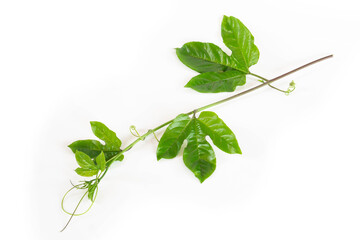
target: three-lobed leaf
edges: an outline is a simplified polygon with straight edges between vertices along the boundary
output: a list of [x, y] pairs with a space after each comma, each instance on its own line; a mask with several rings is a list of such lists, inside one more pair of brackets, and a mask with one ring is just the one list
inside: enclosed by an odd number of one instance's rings
[[223, 40], [224, 44], [232, 51], [232, 57], [236, 60], [237, 64], [236, 65], [238, 70], [248, 73], [249, 71], [249, 67], [257, 63], [259, 58], [259, 51], [254, 42], [254, 38], [250, 31], [246, 27], [240, 20], [234, 17], [230, 16], [230, 17], [224, 15], [221, 27], [221, 33]]
[[184, 44], [181, 48], [177, 48], [176, 51], [178, 57], [182, 63], [201, 74], [193, 78], [187, 83], [186, 87], [190, 87], [199, 92], [206, 93], [231, 92], [237, 87], [245, 84], [245, 75], [250, 73], [249, 67], [257, 63], [259, 58], [259, 51], [254, 42], [254, 38], [252, 34], [240, 20], [234, 17], [224, 16], [221, 27], [221, 33], [224, 43], [233, 53], [229, 56], [219, 47], [212, 43], [192, 42]]
[[243, 86], [246, 82], [246, 74], [238, 71], [228, 71], [226, 72], [210, 72], [202, 73], [192, 78], [185, 86], [193, 89], [199, 92], [204, 93], [232, 92], [236, 89], [237, 86]]
[[187, 145], [184, 150], [183, 159], [185, 164], [195, 175], [201, 182], [208, 178], [214, 171], [216, 167], [216, 159], [214, 151], [210, 144], [207, 141], [205, 137], [208, 135], [216, 146], [225, 152], [233, 154], [236, 153], [242, 154], [235, 136], [225, 123], [213, 112], [203, 111], [198, 118], [194, 117], [190, 119], [188, 115], [184, 114], [178, 115], [168, 127], [160, 140], [157, 150], [157, 159], [166, 158], [168, 159], [176, 157], [185, 139], [187, 140]]

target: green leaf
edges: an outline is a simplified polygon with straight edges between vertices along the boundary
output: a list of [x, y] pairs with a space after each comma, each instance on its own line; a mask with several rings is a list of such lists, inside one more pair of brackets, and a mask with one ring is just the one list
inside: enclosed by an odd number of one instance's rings
[[215, 171], [216, 165], [216, 159], [215, 154], [210, 144], [206, 141], [205, 137], [206, 135], [201, 128], [199, 122], [195, 117], [191, 121], [189, 128], [190, 128], [189, 134], [187, 138], [187, 145], [184, 150], [183, 159], [185, 164], [195, 175], [199, 179], [201, 183], [205, 180]]
[[226, 124], [213, 112], [207, 111], [202, 111], [198, 119], [200, 125], [202, 130], [208, 135], [209, 135], [213, 142], [218, 148], [227, 153], [233, 154], [237, 153], [238, 154], [242, 154], [236, 138], [234, 134]]
[[230, 17], [224, 15], [221, 27], [221, 32], [223, 41], [228, 48], [232, 51], [232, 57], [236, 60], [237, 64], [237, 69], [243, 72], [248, 73], [249, 71], [249, 67], [257, 63], [259, 58], [259, 51], [254, 42], [254, 38], [250, 31], [246, 27], [240, 20], [234, 17], [230, 16]]
[[68, 147], [75, 153], [76, 151], [80, 151], [83, 152], [93, 158], [99, 155], [102, 150], [103, 146], [99, 141], [95, 140], [81, 140], [71, 143]]
[[78, 151], [75, 152], [75, 157], [78, 164], [81, 168], [93, 170], [97, 170], [98, 168], [95, 164], [93, 160], [86, 154], [82, 152]]
[[68, 146], [73, 152], [80, 151], [85, 153], [91, 157], [92, 158], [93, 158], [97, 157], [103, 150], [106, 160], [108, 160], [114, 156], [121, 152], [121, 150], [120, 149], [116, 150], [106, 150], [109, 148], [107, 147], [96, 140], [79, 140], [74, 142]]
[[96, 160], [95, 158], [96, 163], [101, 171], [104, 171], [106, 167], [106, 163], [105, 156], [103, 152], [101, 152], [96, 158]]
[[192, 78], [185, 86], [193, 89], [199, 92], [204, 93], [232, 92], [239, 86], [246, 84], [246, 76], [244, 73], [237, 71], [228, 71], [226, 72], [210, 72], [202, 73]]
[[99, 170], [97, 169], [98, 170], [87, 169], [81, 168], [77, 168], [75, 171], [78, 175], [86, 177], [90, 177], [95, 175], [97, 174]]
[[228, 55], [224, 52], [216, 45], [211, 43], [194, 42], [190, 42], [185, 44], [180, 48], [176, 48], [176, 53], [181, 62], [190, 68], [200, 73], [209, 72], [221, 72], [231, 70], [234, 65], [234, 63]]
[[170, 159], [175, 157], [178, 153], [180, 150], [181, 146], [187, 135], [187, 131], [190, 120], [189, 116], [185, 114], [179, 114], [167, 128], [165, 132], [161, 138], [157, 149], [157, 159], [159, 160], [162, 158]]
[[187, 145], [184, 150], [183, 159], [185, 164], [195, 175], [202, 183], [205, 180], [215, 171], [216, 165], [216, 159], [214, 151], [210, 144], [207, 142], [206, 137], [208, 135], [216, 146], [223, 151], [232, 154], [237, 153], [241, 154], [241, 151], [235, 136], [233, 132], [229, 128], [214, 112], [205, 111], [200, 114], [199, 118], [195, 118], [190, 119], [188, 115], [184, 114], [178, 115], [168, 127], [160, 140], [157, 150], [157, 159], [166, 158], [170, 159], [176, 157], [185, 139], [187, 139]]
[[97, 183], [96, 182], [88, 186], [88, 197], [93, 203], [94, 201], [95, 192], [98, 187]]
[[100, 122], [93, 121], [89, 123], [91, 123], [91, 127], [93, 132], [97, 137], [105, 142], [105, 145], [104, 150], [111, 151], [116, 151], [120, 149], [121, 145], [121, 140], [117, 137], [115, 133], [102, 123]]

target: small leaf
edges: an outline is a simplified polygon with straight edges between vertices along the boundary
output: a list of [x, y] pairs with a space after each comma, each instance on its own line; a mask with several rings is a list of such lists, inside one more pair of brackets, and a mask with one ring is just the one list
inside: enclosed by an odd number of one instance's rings
[[98, 187], [97, 183], [95, 181], [95, 183], [88, 186], [88, 198], [93, 202], [94, 202], [94, 198], [95, 192]]
[[90, 157], [86, 154], [82, 152], [78, 151], [76, 151], [75, 156], [77, 162], [80, 167], [86, 169], [97, 170], [98, 168]]
[[190, 119], [188, 115], [184, 114], [179, 114], [167, 128], [165, 132], [161, 138], [157, 149], [157, 159], [159, 160], [162, 158], [170, 159], [176, 157], [176, 156], [180, 150], [181, 146], [187, 135], [187, 129], [190, 122]]
[[190, 42], [185, 44], [180, 48], [176, 48], [176, 53], [181, 62], [190, 68], [200, 73], [209, 72], [221, 72], [231, 70], [234, 64], [230, 57], [217, 46], [211, 43], [194, 42]]
[[104, 171], [106, 167], [106, 163], [105, 156], [103, 152], [101, 152], [96, 158], [96, 160], [95, 160], [98, 166], [101, 171]]
[[246, 76], [244, 73], [237, 71], [228, 71], [226, 72], [210, 72], [202, 73], [192, 78], [185, 86], [193, 89], [199, 92], [204, 93], [232, 92], [239, 86], [246, 84]]
[[91, 123], [91, 127], [94, 134], [100, 139], [104, 141], [106, 145], [105, 146], [104, 150], [110, 151], [109, 150], [115, 151], [120, 150], [121, 144], [121, 140], [117, 137], [115, 133], [102, 123], [100, 122], [93, 121], [89, 123]]
[[209, 135], [213, 142], [218, 148], [227, 153], [234, 154], [236, 153], [241, 154], [241, 151], [234, 133], [230, 129], [214, 112], [206, 111], [202, 111], [198, 119], [200, 125], [203, 131], [208, 135]]
[[223, 41], [228, 48], [233, 52], [231, 57], [235, 59], [237, 63], [236, 68], [241, 71], [247, 73], [249, 72], [249, 67], [257, 63], [259, 58], [259, 51], [254, 42], [254, 38], [250, 31], [246, 27], [240, 20], [234, 17], [230, 16], [231, 17], [224, 16], [221, 27], [221, 32]]
[[87, 169], [81, 168], [77, 168], [75, 171], [78, 175], [86, 177], [90, 177], [95, 175], [97, 174], [99, 170], [97, 169], [98, 170]]
[[216, 159], [214, 151], [209, 143], [205, 140], [205, 133], [201, 130], [200, 124], [198, 120], [194, 118], [191, 121], [189, 134], [187, 138], [188, 144], [184, 150], [183, 159], [185, 164], [195, 175], [199, 179], [201, 183], [205, 180], [215, 171], [216, 165]]

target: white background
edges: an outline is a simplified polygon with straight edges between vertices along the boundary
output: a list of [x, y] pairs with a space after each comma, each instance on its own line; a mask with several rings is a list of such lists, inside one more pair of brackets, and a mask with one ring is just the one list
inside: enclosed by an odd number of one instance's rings
[[[1, 160], [1, 235], [8, 239], [197, 239], [360, 239], [360, 221], [359, 94], [360, 38], [357, 0], [338, 0], [208, 1], [183, 0], [173, 1], [5, 1], [0, 2]], [[270, 88], [265, 88], [212, 109], [229, 125], [237, 137], [244, 155], [229, 155], [217, 150], [217, 170], [202, 185], [183, 164], [181, 157], [157, 162], [155, 154], [157, 143], [153, 136], [139, 144], [127, 153], [123, 162], [114, 164], [99, 188], [99, 195], [93, 208], [84, 216], [76, 217], [65, 232], [59, 233], [69, 217], [60, 208], [61, 197], [70, 186], [69, 180], [81, 180], [75, 173], [76, 164], [73, 154], [66, 146], [74, 140], [93, 138], [89, 123], [93, 120], [102, 121], [115, 131], [125, 146], [134, 140], [127, 128], [133, 124], [143, 133], [182, 112], [186, 112], [231, 94], [201, 94], [182, 87], [195, 73], [186, 67], [177, 59], [174, 49], [189, 41], [208, 41], [224, 47], [220, 35], [220, 25], [223, 14], [236, 16], [250, 29], [260, 50], [260, 61], [251, 71], [271, 78], [317, 58], [334, 53], [334, 58], [320, 63], [288, 77], [274, 84], [286, 89], [290, 80], [295, 80], [298, 88], [288, 97]], [[68, 210], [74, 207], [78, 194], [72, 194], [66, 203]], [[250, 76], [246, 88], [237, 88], [237, 92], [257, 84]]]

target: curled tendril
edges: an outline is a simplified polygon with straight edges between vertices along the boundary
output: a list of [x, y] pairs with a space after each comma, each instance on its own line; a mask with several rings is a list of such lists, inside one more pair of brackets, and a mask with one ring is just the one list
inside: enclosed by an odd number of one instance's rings
[[129, 128], [131, 134], [136, 137], [141, 138], [139, 139], [143, 141], [146, 139], [142, 137], [139, 133], [134, 125], [131, 125]]
[[136, 137], [140, 137], [140, 135], [137, 130], [135, 126], [133, 125], [132, 124], [129, 128], [131, 134]]
[[[276, 87], [270, 84], [268, 85], [272, 88], [284, 93], [288, 96], [290, 93], [294, 91], [296, 87], [295, 86], [295, 82], [293, 81], [292, 80], [289, 84], [289, 86], [287, 90], [283, 90]], [[264, 78], [261, 78], [260, 76], [256, 76], [259, 77], [258, 81], [262, 82], [263, 83], [264, 83], [270, 80], [268, 80]]]
[[[75, 188], [80, 190], [81, 189], [86, 189], [85, 184], [78, 184], [79, 185], [75, 185], [66, 192], [63, 197], [61, 203], [61, 207], [63, 211], [64, 212], [69, 215], [74, 216], [80, 216], [86, 213], [90, 210], [94, 203], [97, 195], [98, 190], [98, 186], [97, 185], [94, 199], [91, 204], [87, 210], [81, 213], [77, 213], [77, 215], [75, 212], [71, 213], [66, 210], [65, 210], [64, 206], [64, 202], [66, 198], [67, 195]], [[84, 197], [82, 197], [79, 202], [79, 205], [82, 202], [83, 198]], [[86, 190], [85, 195], [89, 192], [87, 191]], [[78, 187], [81, 186], [82, 185], [82, 187]]]
[[287, 95], [287, 96], [296, 89], [296, 85], [294, 81], [291, 81], [289, 84], [289, 86], [287, 90], [286, 92], [285, 90], [285, 95]]
[[[83, 189], [87, 189], [89, 185], [90, 184], [94, 181], [92, 180], [90, 181], [86, 181], [83, 183], [75, 185], [70, 181], [70, 182], [73, 187], [68, 190], [64, 195], [61, 202], [61, 207], [64, 213], [65, 213], [71, 216], [70, 217], [68, 221], [64, 227], [60, 232], [64, 231], [74, 216], [80, 216], [88, 212], [92, 207], [96, 199], [98, 192], [98, 185], [96, 185], [95, 194], [94, 198], [91, 202], [91, 204], [84, 212], [80, 213], [76, 213], [77, 210], [84, 198], [89, 192], [89, 190], [88, 190], [83, 194], [75, 208], [73, 212], [71, 213], [64, 209], [64, 202], [66, 197], [72, 190], [76, 189], [80, 190]], [[98, 175], [95, 180], [96, 180], [98, 184]]]
[[155, 138], [157, 141], [158, 143], [159, 141], [159, 140], [156, 135], [154, 131], [153, 134]]

